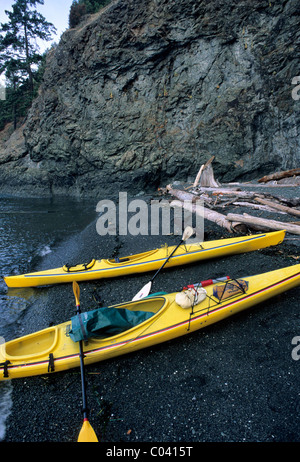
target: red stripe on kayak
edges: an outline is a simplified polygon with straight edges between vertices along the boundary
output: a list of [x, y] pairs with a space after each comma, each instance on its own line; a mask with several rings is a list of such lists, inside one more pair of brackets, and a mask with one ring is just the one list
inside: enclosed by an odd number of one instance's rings
[[[299, 276], [300, 272], [292, 276], [286, 278], [278, 282], [260, 290], [252, 294], [247, 295], [244, 297], [231, 302], [224, 306], [217, 307], [198, 316], [193, 318], [157, 331], [152, 333], [140, 336], [134, 339], [130, 339], [124, 342], [117, 343], [107, 346], [83, 352], [85, 356], [90, 355], [103, 351], [111, 349], [139, 341], [139, 340], [152, 337], [179, 327], [185, 325], [191, 324], [200, 319], [212, 313], [225, 309], [238, 303], [270, 289], [270, 288], [278, 286], [285, 282], [293, 279]], [[9, 366], [8, 364], [8, 369], [20, 368], [34, 366], [44, 365], [48, 365], [48, 361], [40, 361], [42, 362], [28, 363], [21, 365], [15, 365]], [[67, 360], [67, 359], [79, 357], [79, 353], [58, 358], [54, 358], [54, 362]]]

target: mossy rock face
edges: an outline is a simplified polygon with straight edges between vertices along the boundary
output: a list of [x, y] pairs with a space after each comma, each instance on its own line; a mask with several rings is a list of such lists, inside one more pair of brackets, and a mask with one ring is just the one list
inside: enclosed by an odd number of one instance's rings
[[[189, 0], [167, 1], [113, 1], [101, 11], [88, 17], [79, 26], [64, 33], [58, 46], [49, 53], [43, 83], [25, 123], [24, 131], [26, 152], [31, 163], [28, 171], [28, 159], [23, 158], [26, 174], [21, 182], [24, 190], [32, 188], [32, 181], [50, 194], [64, 191], [70, 195], [97, 196], [128, 188], [136, 191], [168, 182], [195, 177], [201, 165], [214, 155], [214, 174], [219, 181], [250, 180], [276, 170], [298, 167], [300, 158], [299, 136], [300, 118], [300, 103], [292, 97], [292, 80], [299, 72], [296, 50], [299, 45], [298, 22], [296, 2], [288, 1], [283, 5], [255, 0], [245, 0], [235, 3], [229, 2]], [[14, 165], [12, 161], [3, 180], [9, 187]], [[0, 159], [3, 163], [10, 153], [2, 147]]]

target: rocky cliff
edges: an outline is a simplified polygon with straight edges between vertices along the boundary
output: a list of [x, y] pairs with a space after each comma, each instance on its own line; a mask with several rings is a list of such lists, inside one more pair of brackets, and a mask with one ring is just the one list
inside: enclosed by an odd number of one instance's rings
[[76, 29], [69, 29], [63, 35], [59, 44], [49, 55], [43, 84], [24, 125], [20, 130], [25, 135], [15, 135], [16, 143], [9, 139], [0, 146], [1, 177], [2, 191], [13, 189], [26, 192], [100, 196], [118, 190], [140, 190], [177, 179], [185, 180], [190, 176], [193, 180], [200, 166], [213, 155], [215, 176], [222, 181], [251, 178], [280, 169], [299, 167], [300, 153], [299, 135], [300, 127], [300, 102], [292, 98], [292, 79], [299, 74], [299, 3], [295, 0], [237, 0], [115, 0], [105, 9], [90, 17]]

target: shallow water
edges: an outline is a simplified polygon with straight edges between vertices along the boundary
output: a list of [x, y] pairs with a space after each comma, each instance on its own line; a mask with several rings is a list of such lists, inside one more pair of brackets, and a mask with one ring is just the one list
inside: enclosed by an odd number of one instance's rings
[[[8, 291], [2, 276], [12, 274], [21, 274], [25, 272], [33, 271], [46, 255], [51, 254], [61, 242], [85, 228], [96, 216], [96, 204], [92, 201], [79, 201], [68, 199], [33, 199], [11, 198], [0, 198], [0, 323], [0, 342], [4, 341], [8, 331], [14, 330], [14, 325], [19, 322], [23, 311], [27, 309], [30, 303], [37, 293], [32, 289]], [[5, 422], [12, 406], [11, 398], [12, 382], [0, 382], [0, 441], [5, 437]]]

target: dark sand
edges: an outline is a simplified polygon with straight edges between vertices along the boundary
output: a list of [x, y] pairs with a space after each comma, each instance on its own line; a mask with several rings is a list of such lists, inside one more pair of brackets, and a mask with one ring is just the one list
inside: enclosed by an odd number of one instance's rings
[[[257, 306], [197, 332], [157, 346], [86, 367], [90, 421], [100, 440], [109, 444], [134, 443], [174, 443], [185, 446], [203, 442], [300, 442], [299, 362], [292, 358], [292, 339], [300, 334], [299, 287]], [[13, 381], [13, 410], [7, 422], [5, 442], [75, 442], [82, 424], [80, 371], [76, 369], [65, 372]], [[298, 263], [291, 257], [299, 255], [299, 239], [288, 234], [286, 241], [278, 247], [204, 262], [189, 266], [163, 270], [155, 280], [152, 292], [161, 291], [174, 292], [189, 283], [220, 276], [240, 277], [264, 272]], [[61, 244], [60, 248], [45, 257], [40, 266], [47, 268], [59, 266], [67, 261], [76, 263], [113, 255], [124, 256], [160, 246], [166, 242], [171, 245], [179, 242], [180, 236], [99, 236], [93, 223], [75, 238]], [[34, 302], [27, 310], [17, 330], [19, 336], [68, 320], [75, 312], [74, 296], [70, 284], [34, 290]], [[99, 299], [103, 306], [131, 299], [153, 274], [146, 273], [132, 277], [81, 283], [81, 307], [84, 312], [99, 307]], [[205, 241], [229, 236], [225, 231], [210, 222], [205, 223]]]

